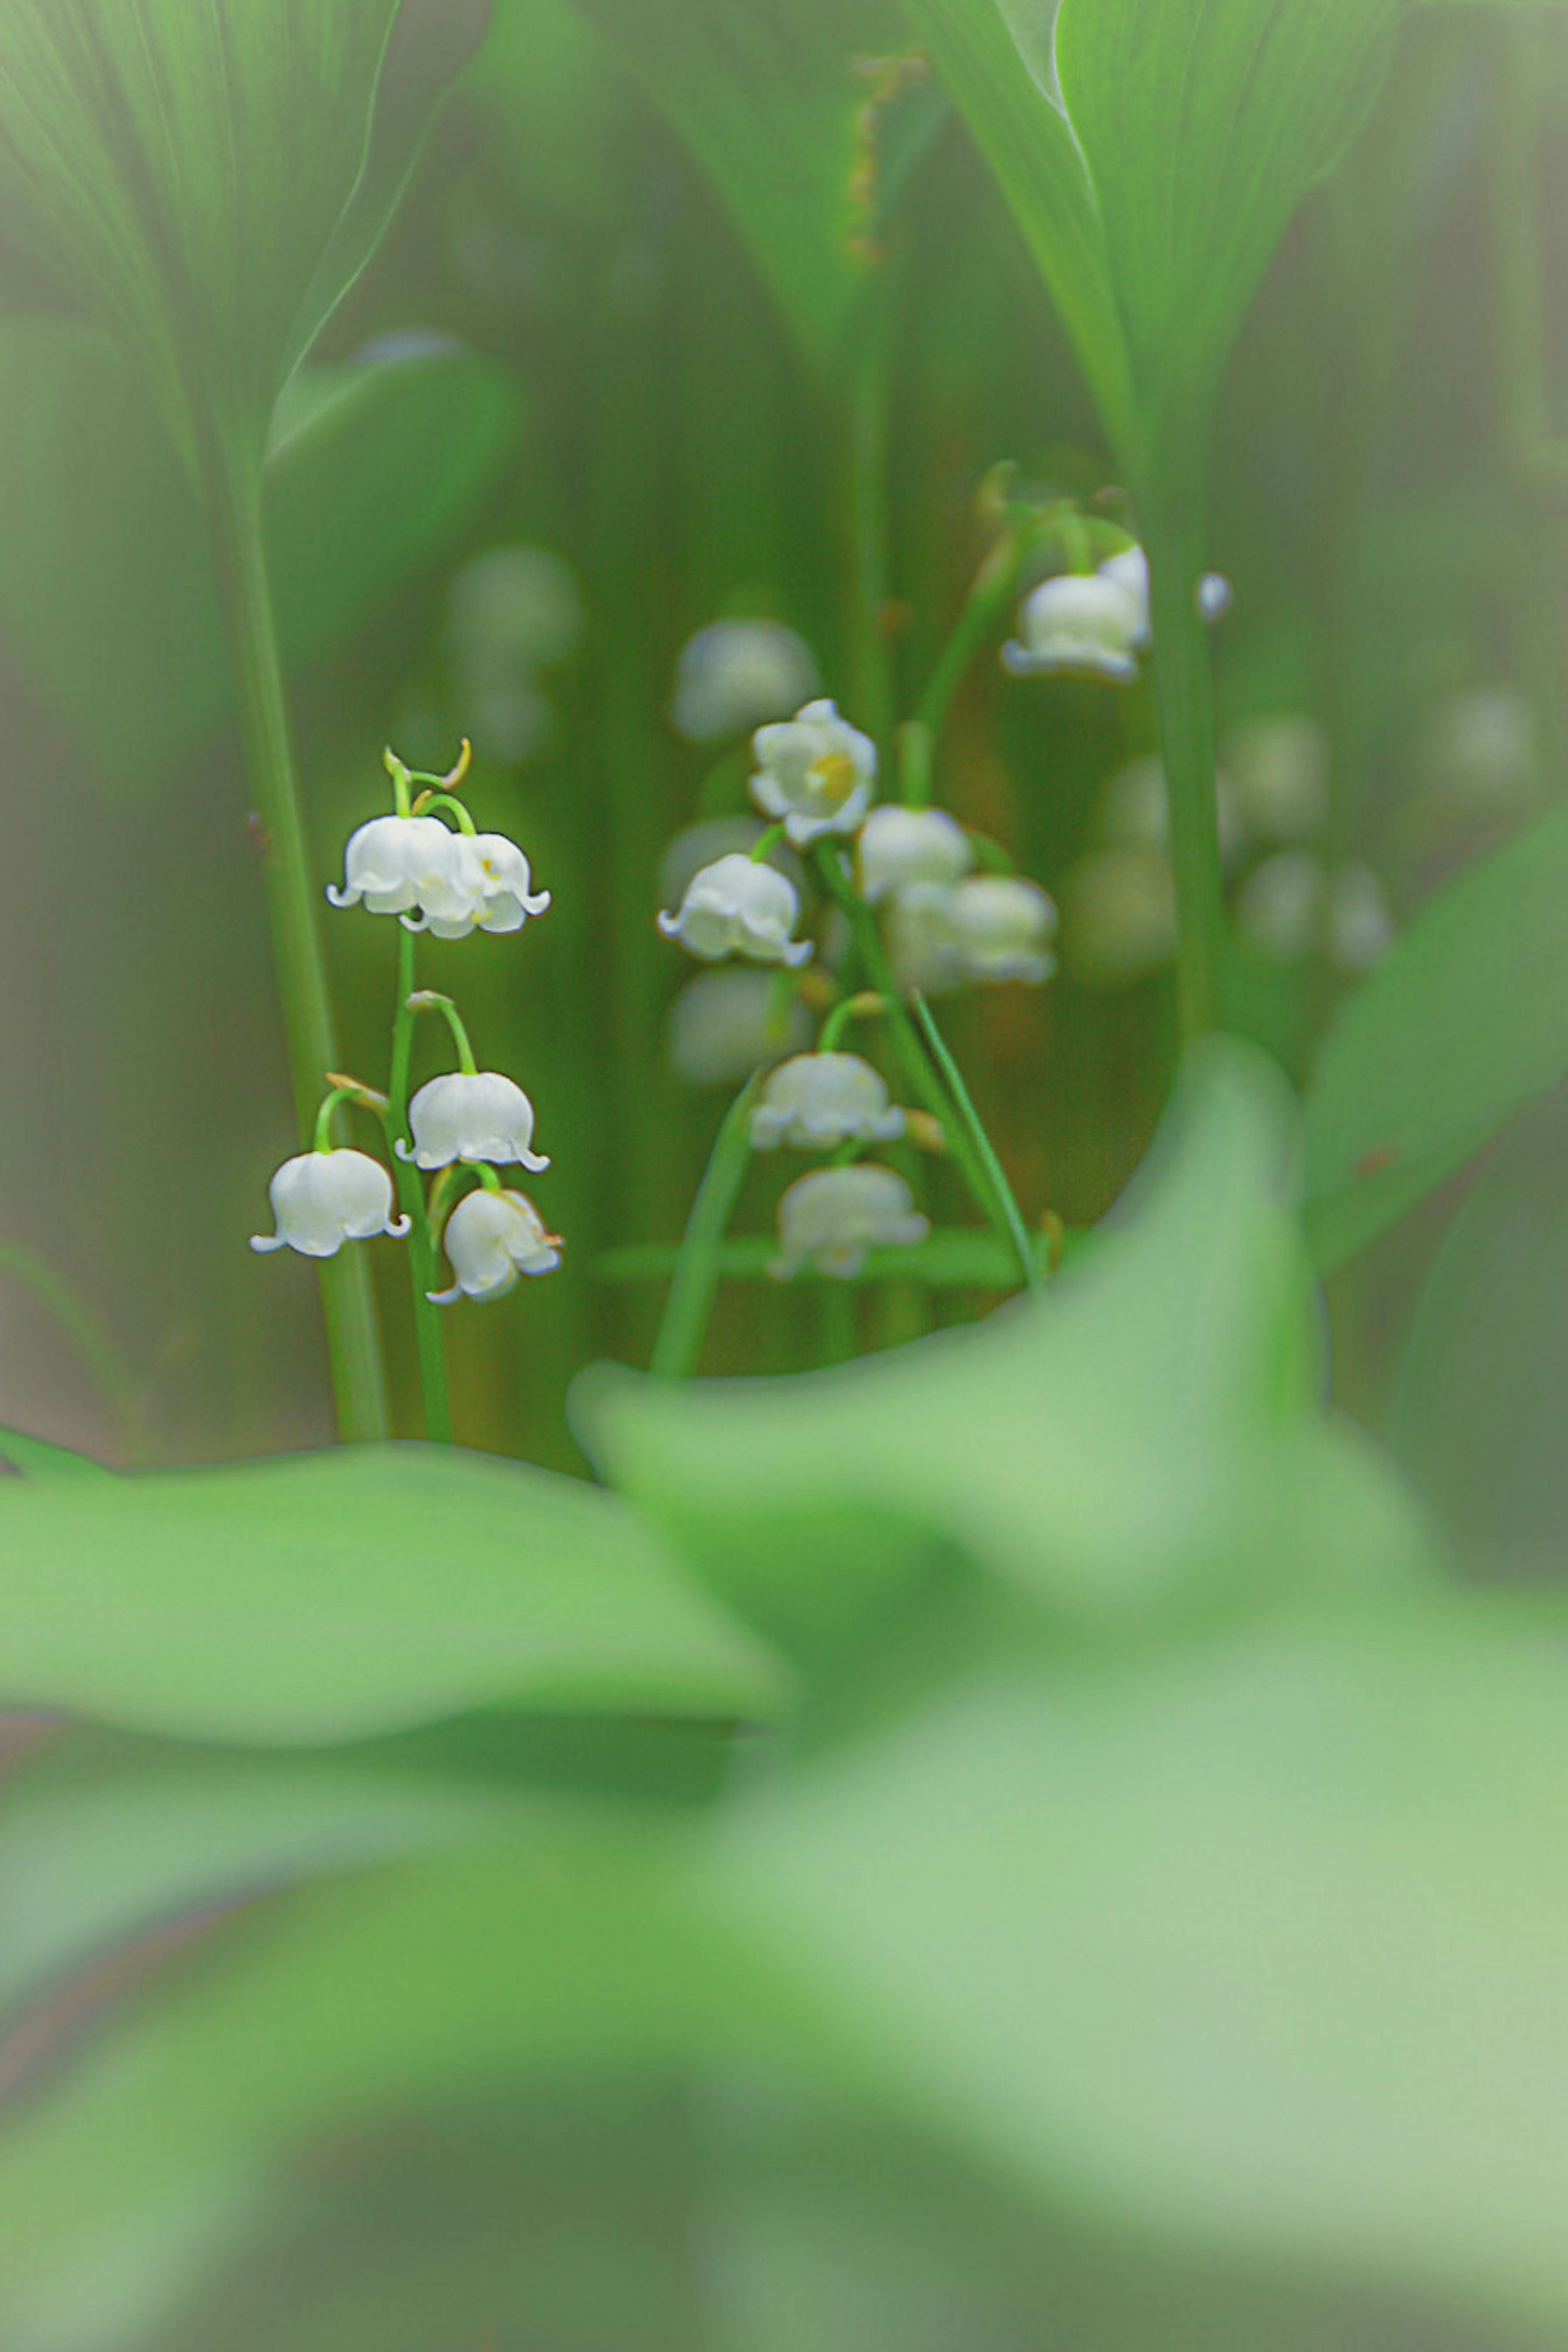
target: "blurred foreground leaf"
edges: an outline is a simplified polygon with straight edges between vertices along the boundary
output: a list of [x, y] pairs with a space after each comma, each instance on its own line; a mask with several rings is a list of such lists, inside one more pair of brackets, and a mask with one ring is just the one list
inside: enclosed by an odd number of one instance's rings
[[795, 1959], [931, 2113], [1043, 2193], [1136, 2221], [1184, 2246], [1359, 2270], [1562, 2324], [1568, 2315], [1568, 2248], [1559, 2211], [1568, 2133], [1568, 1620], [1458, 1598], [1366, 1618], [1264, 1629], [1119, 1665], [988, 1676], [756, 1809], [735, 1831], [733, 1868], [767, 1943]]
[[581, 1436], [610, 1478], [677, 1533], [720, 1589], [749, 1608], [797, 1610], [818, 1589], [830, 1607], [837, 1590], [949, 1545], [1037, 1599], [1109, 1622], [1225, 1594], [1263, 1601], [1321, 1580], [1378, 1579], [1419, 1560], [1422, 1545], [1398, 1489], [1360, 1446], [1321, 1423], [1305, 1259], [1294, 1214], [1293, 1127], [1288, 1094], [1273, 1067], [1244, 1048], [1218, 1045], [1194, 1057], [1152, 1171], [1126, 1207], [1042, 1297], [998, 1311], [982, 1327], [950, 1332], [828, 1373], [674, 1386], [605, 1368], [584, 1376], [574, 1399]]
[[481, 1456], [395, 1445], [342, 1450], [222, 1469], [45, 1486], [12, 1480], [0, 1492], [0, 1693], [10, 1705], [56, 1708], [132, 1728], [280, 1745], [359, 1738], [490, 1705], [724, 1717], [770, 1712], [781, 1692], [767, 1655], [687, 1581], [679, 1565], [620, 1504], [579, 1482]]
[[[0, 451], [0, 625], [6, 650], [111, 790], [144, 792], [170, 774], [228, 715], [233, 688], [199, 509], [133, 377], [99, 333], [70, 320], [26, 318], [0, 322], [0, 400], [9, 426]], [[267, 477], [269, 530], [285, 656], [295, 665], [329, 651], [412, 572], [446, 551], [494, 478], [516, 432], [517, 403], [510, 378], [460, 352], [414, 348], [404, 357], [301, 372], [281, 411]]]
[[1320, 1265], [1331, 1271], [1384, 1232], [1489, 1140], [1523, 1103], [1553, 1087], [1568, 1070], [1568, 812], [1556, 809], [1470, 866], [1424, 907], [1372, 976], [1349, 997], [1321, 1051], [1307, 1107], [1308, 1231]]

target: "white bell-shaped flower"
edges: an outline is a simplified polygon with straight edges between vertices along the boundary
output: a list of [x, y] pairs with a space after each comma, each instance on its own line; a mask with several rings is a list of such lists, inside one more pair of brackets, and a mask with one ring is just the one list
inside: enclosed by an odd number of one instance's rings
[[1327, 894], [1327, 873], [1321, 860], [1310, 850], [1295, 849], [1278, 852], [1260, 863], [1248, 877], [1237, 901], [1237, 927], [1243, 936], [1264, 955], [1278, 962], [1297, 962], [1308, 958], [1317, 944], [1323, 923]]
[[734, 952], [754, 961], [799, 965], [811, 958], [811, 944], [790, 937], [799, 914], [799, 895], [786, 877], [741, 853], [731, 853], [699, 871], [688, 886], [678, 914], [659, 913], [658, 929], [704, 961], [716, 961]]
[[427, 1294], [434, 1304], [447, 1305], [465, 1297], [479, 1302], [499, 1298], [513, 1289], [521, 1275], [539, 1276], [554, 1270], [561, 1263], [561, 1239], [549, 1234], [532, 1202], [517, 1192], [478, 1189], [463, 1197], [447, 1222], [442, 1242], [457, 1281], [448, 1291]]
[[873, 741], [842, 719], [830, 699], [807, 702], [794, 719], [759, 728], [753, 738], [753, 751], [759, 765], [749, 782], [753, 802], [765, 815], [784, 823], [789, 841], [797, 848], [831, 835], [851, 834], [858, 829], [874, 795], [877, 773], [877, 751]]
[[[1150, 569], [1146, 553], [1141, 545], [1133, 545], [1100, 563], [1098, 574], [1129, 592], [1137, 602], [1142, 620], [1142, 645], [1147, 646], [1152, 635]], [[1208, 571], [1200, 576], [1194, 590], [1194, 605], [1201, 618], [1211, 627], [1228, 613], [1235, 596], [1232, 583], [1223, 574]]]
[[697, 632], [680, 653], [671, 717], [675, 728], [690, 741], [717, 742], [768, 721], [777, 721], [810, 699], [817, 690], [816, 665], [810, 647], [797, 633], [775, 620], [757, 617], [721, 620]]
[[404, 914], [416, 908], [444, 917], [459, 916], [472, 893], [460, 856], [460, 837], [438, 818], [392, 815], [373, 818], [352, 834], [345, 849], [345, 882], [342, 887], [329, 887], [327, 895], [333, 907], [347, 908], [362, 901], [369, 911], [379, 914]]
[[1138, 677], [1138, 655], [1148, 640], [1147, 614], [1134, 590], [1102, 572], [1092, 575], [1061, 574], [1044, 581], [1026, 596], [1017, 617], [1019, 635], [1003, 647], [1003, 663], [1016, 676], [1079, 671], [1124, 685]]
[[788, 1279], [808, 1264], [829, 1276], [852, 1280], [873, 1248], [912, 1245], [927, 1238], [930, 1222], [915, 1209], [909, 1187], [896, 1172], [878, 1165], [862, 1163], [816, 1171], [794, 1183], [780, 1200], [778, 1214], [781, 1255], [768, 1268], [776, 1278]]
[[878, 1142], [896, 1139], [905, 1132], [904, 1110], [889, 1104], [887, 1087], [879, 1074], [858, 1055], [836, 1052], [798, 1055], [772, 1073], [751, 1116], [750, 1135], [753, 1150], [765, 1151], [785, 1144], [803, 1149], [832, 1149], [847, 1141]]
[[1375, 870], [1363, 862], [1352, 862], [1337, 868], [1331, 880], [1326, 915], [1326, 939], [1330, 961], [1342, 971], [1358, 975], [1371, 970], [1382, 958], [1393, 942], [1396, 926], [1384, 886]]
[[531, 1150], [535, 1112], [528, 1097], [510, 1078], [490, 1072], [468, 1074], [458, 1072], [437, 1076], [420, 1087], [408, 1106], [414, 1149], [398, 1142], [397, 1154], [428, 1171], [459, 1161], [519, 1162], [536, 1173], [549, 1167], [549, 1159]]
[[887, 946], [894, 981], [900, 992], [918, 990], [927, 996], [942, 993], [961, 985], [965, 977], [952, 919], [953, 887], [937, 883], [922, 883], [894, 892], [888, 913]]
[[532, 891], [530, 861], [519, 845], [503, 835], [451, 835], [455, 845], [452, 868], [453, 895], [437, 908], [427, 906], [417, 919], [407, 919], [408, 928], [446, 939], [461, 939], [477, 929], [501, 935], [521, 929], [526, 919], [542, 914], [552, 903], [550, 891]]
[[700, 972], [681, 990], [670, 1006], [668, 1025], [668, 1057], [676, 1075], [689, 1086], [736, 1084], [760, 1066], [805, 1048], [813, 1034], [811, 1016], [793, 992], [783, 1006], [775, 1004], [773, 975], [764, 970], [729, 967]]
[[990, 875], [972, 877], [959, 884], [952, 894], [945, 914], [963, 978], [985, 982], [1016, 981], [1037, 985], [1051, 976], [1057, 961], [1050, 947], [1058, 926], [1058, 910], [1048, 893], [1025, 877]]
[[335, 1255], [344, 1241], [385, 1234], [400, 1239], [409, 1232], [409, 1219], [393, 1216], [394, 1196], [392, 1179], [381, 1162], [355, 1150], [339, 1149], [304, 1153], [285, 1160], [271, 1179], [268, 1192], [277, 1227], [274, 1235], [252, 1235], [250, 1246], [261, 1254], [287, 1247], [316, 1259]]
[[1231, 727], [1225, 740], [1223, 758], [1238, 813], [1247, 833], [1258, 840], [1287, 843], [1306, 841], [1324, 828], [1330, 813], [1331, 749], [1327, 733], [1318, 720], [1301, 712], [1256, 716]]
[[896, 891], [928, 884], [952, 885], [968, 873], [973, 863], [973, 849], [962, 826], [947, 812], [933, 808], [910, 809], [893, 802], [872, 809], [859, 835], [858, 851], [861, 895], [868, 904], [878, 904]]

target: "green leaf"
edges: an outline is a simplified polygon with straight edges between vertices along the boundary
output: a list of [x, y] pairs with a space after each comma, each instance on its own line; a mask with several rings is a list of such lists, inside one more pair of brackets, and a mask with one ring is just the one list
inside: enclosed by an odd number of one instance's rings
[[58, 1708], [113, 1725], [185, 1736], [284, 1745], [359, 1738], [495, 1704], [572, 1711], [731, 1717], [770, 1712], [780, 1701], [780, 1681], [766, 1655], [687, 1582], [679, 1566], [621, 1505], [579, 1482], [489, 1458], [408, 1446], [348, 1449], [232, 1468], [0, 1489], [0, 1693], [12, 1705]]
[[1568, 929], [1562, 914], [1568, 889], [1568, 812], [1556, 809], [1465, 870], [1423, 908], [1369, 980], [1349, 997], [1322, 1049], [1307, 1105], [1307, 1183], [1309, 1230], [1319, 1265], [1330, 1271], [1376, 1238], [1489, 1139], [1523, 1103], [1552, 1087], [1568, 1071]]
[[610, 37], [692, 152], [726, 207], [808, 361], [826, 371], [840, 352], [844, 335], [872, 268], [856, 242], [875, 224], [857, 217], [851, 184], [858, 160], [858, 119], [872, 92], [856, 61], [887, 56], [903, 47], [900, 16], [891, 0], [581, 0], [585, 12]]
[[1568, 1651], [1561, 1615], [1457, 1597], [1364, 1620], [1273, 1627], [1132, 1661], [983, 1678], [739, 1820], [724, 1893], [748, 1896], [762, 1940], [799, 1969], [914, 2103], [1040, 2194], [1152, 2230], [1173, 2246], [1370, 2273], [1561, 2323], [1568, 2314], [1568, 2244], [1559, 2225], [1558, 2188], [1568, 2163], [1568, 1912], [1561, 1895], [1568, 1835]]
[[146, 368], [166, 420], [194, 460], [205, 419], [216, 412], [257, 450], [276, 395], [321, 319], [302, 325], [300, 311], [366, 166], [376, 88], [399, 0], [4, 0], [0, 7], [0, 194], [12, 234], [92, 314], [112, 327]]
[[[1040, 1299], [1016, 1302], [978, 1328], [952, 1331], [826, 1375], [675, 1386], [602, 1369], [581, 1381], [574, 1401], [583, 1441], [613, 1482], [675, 1530], [717, 1586], [771, 1622], [818, 1588], [830, 1610], [840, 1590], [925, 1562], [933, 1544], [950, 1546], [1030, 1595], [1112, 1623], [1226, 1591], [1259, 1599], [1318, 1581], [1414, 1567], [1422, 1549], [1397, 1490], [1320, 1418], [1303, 1252], [1292, 1209], [1293, 1130], [1288, 1093], [1272, 1066], [1240, 1046], [1216, 1045], [1194, 1057], [1156, 1166], [1131, 1204]], [[1319, 1480], [1331, 1481], [1344, 1514], [1331, 1544], [1307, 1496]]]
[[24, 1478], [42, 1483], [110, 1480], [113, 1475], [90, 1457], [12, 1428], [0, 1428], [0, 1458]]
[[[0, 400], [8, 425], [0, 451], [0, 624], [8, 653], [109, 790], [142, 793], [161, 785], [226, 718], [233, 694], [202, 525], [193, 494], [134, 376], [99, 331], [68, 319], [0, 321]], [[405, 578], [450, 547], [512, 444], [518, 403], [509, 377], [461, 352], [431, 350], [392, 360], [300, 373], [289, 388], [268, 474], [269, 523], [286, 656], [297, 666], [331, 651]]]
[[1394, 1427], [1395, 1448], [1424, 1493], [1430, 1497], [1462, 1552], [1480, 1571], [1555, 1579], [1562, 1574], [1568, 1515], [1568, 1451], [1563, 1444], [1563, 1402], [1568, 1391], [1568, 1204], [1563, 1182], [1566, 1106], [1561, 1093], [1522, 1118], [1501, 1141], [1449, 1230], [1420, 1301], [1403, 1359]]

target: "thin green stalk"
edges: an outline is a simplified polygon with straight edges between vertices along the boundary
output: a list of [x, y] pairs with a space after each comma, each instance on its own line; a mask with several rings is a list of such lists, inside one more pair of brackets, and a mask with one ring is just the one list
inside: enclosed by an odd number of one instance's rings
[[947, 1089], [927, 1054], [920, 1032], [897, 990], [875, 918], [847, 878], [831, 847], [818, 844], [816, 865], [826, 888], [846, 917], [865, 976], [882, 1000], [889, 1034], [908, 1086], [943, 1129], [953, 1159], [976, 1204], [1011, 1247], [1015, 1238], [987, 1168], [965, 1123], [952, 1120], [952, 1107]]
[[1173, 863], [1179, 932], [1177, 954], [1178, 999], [1183, 1034], [1188, 1040], [1219, 1025], [1220, 971], [1226, 925], [1217, 814], [1213, 677], [1207, 630], [1195, 600], [1203, 562], [1204, 516], [1201, 495], [1182, 486], [1200, 478], [1201, 466], [1191, 465], [1155, 482], [1140, 512], [1150, 568], [1153, 656], [1170, 805]]
[[[297, 1116], [303, 1139], [311, 1133], [325, 1074], [338, 1064], [319, 922], [319, 889], [310, 856], [264, 546], [259, 464], [229, 446], [219, 452], [207, 470], [206, 500], [215, 565], [226, 624], [247, 772], [264, 834], [266, 895]], [[346, 1249], [321, 1264], [320, 1275], [330, 1365], [341, 1437], [346, 1442], [384, 1439], [390, 1432], [385, 1380], [368, 1257], [363, 1250]]]
[[954, 699], [973, 661], [993, 634], [1014, 595], [1023, 555], [1023, 542], [1019, 533], [1010, 530], [981, 565], [963, 611], [933, 671], [917, 711], [915, 723], [924, 728], [933, 744], [942, 734]]
[[1045, 1278], [1005, 1171], [976, 1110], [958, 1065], [946, 1044], [921, 992], [913, 991], [910, 997], [916, 1018], [985, 1170], [1006, 1230], [1017, 1255], [1026, 1288], [1037, 1292], [1045, 1288]]
[[889, 399], [894, 336], [894, 287], [889, 283], [867, 321], [852, 371], [849, 401], [850, 626], [851, 685], [856, 722], [883, 748], [889, 741], [897, 710], [897, 688], [888, 618], [891, 597], [891, 525], [889, 471]]
[[[440, 1286], [438, 1255], [419, 1171], [395, 1151], [393, 1160], [400, 1211], [412, 1221], [408, 1244], [415, 1330], [426, 1435], [433, 1443], [451, 1443], [453, 1434], [440, 1309], [432, 1304], [427, 1293]], [[392, 1143], [411, 1141], [408, 1119], [413, 1043], [416, 1014], [410, 1001], [415, 992], [415, 938], [400, 924], [397, 1000], [394, 1029], [387, 1125]]]
[[137, 1392], [137, 1382], [108, 1334], [82, 1296], [44, 1259], [18, 1244], [0, 1244], [0, 1273], [8, 1274], [27, 1286], [45, 1306], [94, 1377], [120, 1427], [121, 1441], [128, 1458], [137, 1459], [146, 1453], [147, 1433]]
[[666, 1381], [690, 1378], [696, 1370], [720, 1280], [719, 1252], [738, 1199], [751, 1159], [750, 1116], [760, 1082], [755, 1073], [736, 1097], [721, 1127], [689, 1216], [650, 1366], [652, 1374]]

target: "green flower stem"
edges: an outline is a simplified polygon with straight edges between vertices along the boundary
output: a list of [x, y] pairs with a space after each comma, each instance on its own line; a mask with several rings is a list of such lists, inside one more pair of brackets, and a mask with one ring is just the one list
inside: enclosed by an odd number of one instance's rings
[[[1150, 564], [1153, 656], [1169, 794], [1173, 863], [1178, 921], [1177, 977], [1181, 1025], [1187, 1040], [1219, 1024], [1219, 978], [1226, 926], [1217, 814], [1213, 681], [1208, 634], [1195, 600], [1203, 564], [1203, 504], [1200, 495], [1183, 495], [1183, 472], [1175, 472], [1163, 484], [1159, 480], [1142, 509], [1145, 547]], [[1197, 479], [1201, 469], [1195, 464], [1184, 469], [1186, 480]]]
[[897, 287], [895, 274], [889, 272], [877, 300], [868, 305], [851, 373], [848, 421], [848, 509], [850, 520], [850, 677], [856, 721], [881, 747], [890, 739], [898, 700], [892, 650], [887, 623], [891, 593], [890, 564], [891, 520], [889, 489], [889, 414], [895, 339]]
[[[1010, 529], [988, 554], [980, 568], [962, 614], [942, 654], [916, 712], [915, 725], [924, 730], [931, 746], [940, 739], [958, 692], [975, 658], [995, 631], [1015, 593], [1026, 543], [1023, 532]], [[905, 796], [912, 805], [923, 804], [929, 792], [919, 801], [911, 800], [907, 787]]]
[[977, 1150], [972, 1131], [961, 1116], [955, 1122], [952, 1098], [927, 1052], [920, 1032], [897, 991], [875, 918], [844, 872], [832, 847], [819, 842], [816, 855], [816, 868], [828, 893], [845, 915], [863, 970], [874, 991], [882, 997], [890, 1035], [907, 1084], [942, 1127], [953, 1159], [976, 1204], [1011, 1248], [1016, 1238], [985, 1160]]
[[817, 1043], [817, 1052], [828, 1053], [842, 1050], [842, 1040], [851, 1025], [858, 1020], [878, 1017], [885, 1011], [885, 1001], [880, 995], [868, 992], [847, 994], [833, 1007], [822, 1027]]
[[414, 806], [416, 814], [426, 814], [439, 809], [449, 810], [457, 818], [460, 831], [470, 837], [477, 835], [478, 829], [471, 813], [464, 803], [452, 794], [442, 791], [422, 792]]
[[750, 1116], [759, 1088], [760, 1074], [753, 1074], [736, 1097], [721, 1126], [690, 1211], [650, 1364], [651, 1374], [665, 1381], [690, 1378], [696, 1370], [720, 1280], [719, 1254], [751, 1160]]
[[405, 1002], [409, 1012], [416, 1014], [425, 1011], [437, 1011], [443, 1015], [451, 1033], [462, 1074], [471, 1076], [479, 1075], [477, 1062], [468, 1032], [453, 999], [447, 995], [434, 991], [411, 992]]
[[1006, 1174], [975, 1108], [958, 1066], [940, 1031], [922, 992], [913, 990], [910, 1001], [918, 1022], [990, 1180], [991, 1188], [1021, 1267], [1026, 1287], [1033, 1291], [1044, 1290], [1045, 1279]]
[[[440, 1287], [438, 1248], [423, 1183], [418, 1170], [394, 1149], [393, 1160], [399, 1208], [411, 1220], [408, 1250], [415, 1329], [426, 1437], [432, 1443], [451, 1443], [453, 1434], [440, 1309], [432, 1303], [427, 1293]], [[416, 939], [399, 923], [399, 965], [387, 1117], [387, 1133], [394, 1145], [411, 1142], [408, 1117], [414, 1032], [416, 1018], [414, 999]]]
[[[319, 925], [319, 888], [309, 852], [265, 550], [260, 463], [231, 446], [216, 452], [206, 469], [205, 501], [216, 571], [227, 631], [247, 772], [265, 835], [265, 887], [295, 1105], [301, 1136], [310, 1133], [324, 1074], [337, 1065], [333, 1024]], [[369, 1263], [364, 1252], [346, 1249], [321, 1265], [320, 1278], [330, 1364], [341, 1437], [346, 1442], [384, 1439], [389, 1431], [386, 1384]]]
[[787, 825], [782, 822], [768, 826], [753, 845], [749, 854], [751, 861], [754, 863], [763, 863], [787, 837]]

